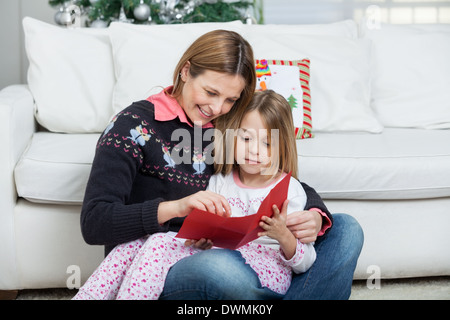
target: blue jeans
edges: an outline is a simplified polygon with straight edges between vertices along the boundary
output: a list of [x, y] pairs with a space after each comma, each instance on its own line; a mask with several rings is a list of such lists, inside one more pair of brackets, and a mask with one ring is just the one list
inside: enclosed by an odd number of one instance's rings
[[206, 250], [181, 260], [172, 267], [167, 276], [163, 292], [160, 298], [166, 300], [193, 300], [197, 299], [228, 300], [238, 299], [242, 300], [285, 299], [299, 300], [304, 299], [349, 299], [354, 271], [363, 243], [363, 232], [357, 221], [351, 216], [344, 214], [335, 214], [332, 228], [327, 234], [316, 241], [315, 248], [317, 255], [316, 261], [308, 271], [302, 274], [294, 275], [290, 288], [284, 297], [266, 288], [262, 287], [256, 274], [245, 261], [238, 251], [228, 250]]

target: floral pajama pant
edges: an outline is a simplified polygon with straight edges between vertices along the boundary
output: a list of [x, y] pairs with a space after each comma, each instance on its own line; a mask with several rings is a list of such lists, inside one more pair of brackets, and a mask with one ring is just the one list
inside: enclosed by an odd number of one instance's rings
[[[179, 239], [175, 239], [164, 233], [159, 233], [116, 246], [79, 290], [73, 300], [112, 300], [116, 299], [153, 300], [158, 299], [163, 290], [166, 276], [172, 266], [180, 260], [201, 251], [192, 247], [186, 247]], [[273, 291], [284, 295], [290, 286], [292, 270], [281, 260], [280, 251], [266, 246], [251, 242], [237, 249], [246, 261], [257, 274], [263, 287], [267, 287]], [[216, 247], [210, 250], [221, 250]]]

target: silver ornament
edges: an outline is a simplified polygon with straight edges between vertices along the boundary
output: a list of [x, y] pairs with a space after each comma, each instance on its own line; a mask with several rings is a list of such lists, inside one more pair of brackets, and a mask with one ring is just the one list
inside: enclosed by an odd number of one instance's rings
[[97, 19], [95, 20], [90, 23], [90, 27], [93, 28], [104, 28], [108, 27], [108, 25], [107, 21], [101, 20], [102, 19]]
[[57, 12], [56, 12], [54, 16], [54, 20], [57, 25], [62, 25], [61, 22], [61, 15], [64, 11], [63, 7], [61, 6]]
[[143, 21], [147, 20], [150, 16], [150, 7], [141, 0], [139, 5], [133, 10], [134, 17], [138, 20]]

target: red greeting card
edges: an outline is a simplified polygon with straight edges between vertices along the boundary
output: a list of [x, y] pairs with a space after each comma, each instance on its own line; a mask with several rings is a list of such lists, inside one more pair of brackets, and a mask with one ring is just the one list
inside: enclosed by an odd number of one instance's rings
[[267, 216], [271, 217], [273, 214], [272, 206], [275, 204], [281, 211], [282, 204], [287, 198], [288, 188], [290, 180], [291, 174], [287, 174], [269, 193], [260, 206], [257, 213], [253, 215], [242, 217], [231, 217], [227, 218], [202, 210], [194, 209], [186, 218], [176, 237], [188, 239], [199, 239], [203, 238], [212, 240], [215, 246], [230, 249], [235, 249], [257, 238], [259, 232], [263, 231], [259, 224], [262, 216]]

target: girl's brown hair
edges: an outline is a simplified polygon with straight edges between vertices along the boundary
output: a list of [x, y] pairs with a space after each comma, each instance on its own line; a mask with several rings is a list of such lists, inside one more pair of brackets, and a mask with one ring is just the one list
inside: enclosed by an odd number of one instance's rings
[[236, 102], [232, 109], [238, 109], [245, 108], [251, 101], [256, 85], [256, 77], [252, 47], [243, 37], [234, 31], [220, 30], [214, 30], [201, 36], [195, 41], [191, 45], [185, 52], [179, 61], [175, 69], [173, 76], [173, 85], [172, 96], [177, 97], [181, 95], [184, 86], [184, 82], [180, 80], [180, 72], [187, 62], [190, 62], [190, 75], [195, 78], [207, 70], [219, 72], [234, 75], [240, 75], [244, 80], [246, 85], [240, 97]]
[[239, 128], [243, 118], [247, 113], [255, 110], [258, 111], [265, 124], [268, 133], [268, 137], [276, 137], [273, 132], [274, 128], [278, 134], [278, 141], [269, 141], [272, 150], [271, 154], [272, 166], [275, 166], [275, 174], [279, 171], [288, 173], [292, 171], [292, 177], [298, 179], [298, 157], [296, 145], [295, 132], [292, 115], [291, 107], [284, 97], [271, 90], [268, 90], [260, 92], [256, 92], [250, 104], [245, 110], [239, 111], [236, 109], [228, 114], [229, 118], [227, 122], [219, 122], [216, 126], [217, 132], [216, 136], [215, 155], [215, 169], [216, 173], [228, 174], [238, 165], [234, 163], [234, 152], [236, 133]]

